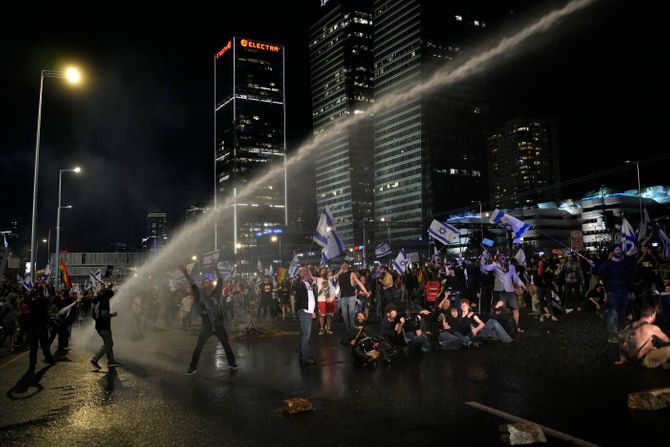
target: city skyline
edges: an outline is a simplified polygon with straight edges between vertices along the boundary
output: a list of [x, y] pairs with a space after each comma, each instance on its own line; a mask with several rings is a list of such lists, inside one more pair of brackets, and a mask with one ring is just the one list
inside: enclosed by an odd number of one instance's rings
[[[38, 238], [55, 226], [54, 192], [58, 170], [80, 163], [83, 175], [64, 184], [63, 201], [74, 208], [63, 213], [62, 247], [71, 249], [104, 248], [115, 242], [140, 243], [145, 215], [151, 209], [165, 210], [169, 216], [181, 216], [190, 205], [208, 206], [211, 200], [212, 96], [212, 56], [233, 33], [284, 44], [287, 52], [287, 135], [289, 152], [312, 133], [309, 89], [308, 28], [315, 20], [306, 21], [303, 27], [290, 27], [288, 34], [280, 24], [288, 12], [270, 3], [256, 17], [229, 19], [216, 30], [209, 26], [196, 33], [174, 32], [180, 22], [176, 16], [158, 17], [165, 22], [143, 23], [141, 10], [124, 29], [118, 28], [113, 16], [92, 20], [79, 27], [86, 39], [50, 24], [49, 10], [36, 17], [41, 32], [13, 29], [2, 30], [2, 47], [17, 72], [3, 74], [2, 87], [8, 108], [2, 112], [7, 131], [1, 136], [3, 175], [2, 186], [6, 193], [4, 220], [19, 218], [26, 224], [29, 220], [39, 70], [60, 68], [57, 64], [71, 54], [87, 72], [88, 83], [80, 91], [71, 91], [50, 79], [45, 88], [38, 224]], [[556, 119], [562, 179], [566, 180], [622, 165], [626, 159], [642, 160], [664, 153], [659, 144], [660, 118], [643, 106], [663, 90], [656, 61], [641, 57], [640, 43], [653, 44], [659, 28], [653, 25], [654, 17], [645, 17], [644, 8], [625, 1], [610, 5], [595, 4], [565, 20], [563, 25], [500, 63], [486, 75], [490, 88], [488, 133], [512, 119], [529, 116]], [[636, 180], [632, 169], [610, 177], [597, 178], [565, 192], [566, 197], [607, 184], [620, 189], [633, 189]], [[662, 184], [662, 169], [658, 166], [642, 166], [642, 184]], [[507, 23], [529, 17], [533, 7], [514, 15], [496, 12]], [[604, 85], [608, 83], [620, 86], [615, 93]], [[621, 25], [626, 24], [626, 36], [617, 33]], [[58, 18], [75, 23], [61, 14]]]

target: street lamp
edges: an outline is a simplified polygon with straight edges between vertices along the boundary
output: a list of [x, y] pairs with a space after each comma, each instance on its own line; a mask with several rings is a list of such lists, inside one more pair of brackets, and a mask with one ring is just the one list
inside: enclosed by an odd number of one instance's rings
[[[391, 243], [390, 224], [390, 222], [386, 222], [387, 231], [387, 235], [389, 247], [390, 247]], [[383, 223], [385, 223], [385, 218], [381, 216], [380, 221]]]
[[43, 94], [44, 78], [56, 78], [65, 79], [72, 84], [78, 84], [81, 80], [81, 76], [79, 72], [76, 68], [72, 67], [63, 71], [41, 70], [38, 110], [35, 153], [33, 198], [32, 213], [31, 244], [30, 248], [31, 254], [31, 277], [34, 282], [35, 278], [35, 266], [36, 258], [35, 254], [36, 234], [36, 222], [37, 204], [38, 184], [39, 162], [40, 139], [41, 127], [41, 117]]
[[[61, 206], [62, 188], [62, 176], [64, 172], [68, 172], [81, 173], [81, 167], [76, 167], [72, 169], [60, 169], [59, 172], [58, 204], [57, 216], [56, 235], [56, 268], [58, 268], [60, 261], [60, 227], [61, 209], [65, 208], [70, 209], [73, 207], [71, 205], [65, 206]], [[58, 279], [58, 275], [56, 275], [55, 286], [55, 291], [58, 292], [60, 287], [60, 282]]]
[[[627, 160], [625, 162], [626, 164], [630, 164], [634, 163], [636, 166], [637, 175], [638, 191], [639, 203], [640, 221], [640, 225], [641, 225], [643, 218], [642, 198], [641, 193], [641, 183], [640, 178], [639, 161], [635, 161]], [[638, 239], [638, 247], [640, 242]]]
[[282, 253], [281, 244], [281, 238], [275, 235], [274, 234], [271, 238], [271, 241], [274, 242], [279, 242], [278, 249], [279, 247], [279, 261], [281, 262]]

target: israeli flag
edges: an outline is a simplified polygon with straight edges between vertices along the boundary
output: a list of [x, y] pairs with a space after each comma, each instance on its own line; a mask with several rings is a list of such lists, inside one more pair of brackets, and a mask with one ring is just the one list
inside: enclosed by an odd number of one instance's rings
[[450, 241], [452, 241], [458, 237], [460, 233], [458, 229], [448, 224], [439, 222], [438, 220], [433, 220], [430, 225], [428, 230], [429, 236], [439, 241], [445, 245], [448, 245]]
[[334, 228], [334, 222], [332, 216], [326, 206], [322, 212], [316, 229], [313, 238], [314, 242], [321, 246], [325, 249], [328, 245], [328, 238], [329, 234]]
[[633, 228], [627, 220], [622, 216], [621, 238], [622, 244], [622, 250], [626, 256], [631, 256], [637, 253], [637, 239]]
[[665, 258], [670, 258], [670, 238], [664, 231], [659, 229], [658, 234], [663, 247], [662, 257]]
[[289, 277], [293, 277], [297, 274], [300, 267], [300, 263], [298, 255], [296, 254], [291, 262], [288, 271]]
[[380, 258], [391, 255], [391, 248], [388, 242], [384, 242], [375, 247], [375, 254], [376, 258]]
[[33, 284], [32, 279], [30, 275], [30, 273], [27, 273], [23, 281], [23, 287], [29, 292], [33, 290]]
[[43, 274], [41, 279], [45, 282], [49, 282], [51, 277], [52, 271], [49, 263], [47, 263], [47, 264], [44, 270], [43, 269]]
[[8, 242], [6, 236], [7, 235], [3, 233], [3, 244], [5, 248], [8, 248]]
[[102, 277], [101, 270], [99, 269], [94, 272], [90, 271], [89, 272], [89, 279], [92, 285], [100, 285], [104, 284]]
[[325, 262], [340, 255], [345, 251], [345, 247], [341, 240], [334, 229], [330, 229], [332, 230], [328, 233], [327, 241], [327, 245], [322, 249], [322, 260]]
[[525, 233], [529, 230], [531, 226], [520, 220], [500, 210], [495, 209], [490, 219], [491, 222], [504, 226], [514, 234], [514, 243], [521, 243], [521, 239]]
[[402, 274], [405, 274], [406, 268], [406, 266], [408, 262], [407, 258], [405, 255], [404, 249], [402, 249], [398, 254], [393, 263], [393, 268], [397, 271]]
[[645, 207], [643, 213], [640, 223], [638, 227], [638, 238], [643, 246], [644, 245], [649, 242], [653, 235], [654, 231], [654, 224], [650, 217], [648, 212]]

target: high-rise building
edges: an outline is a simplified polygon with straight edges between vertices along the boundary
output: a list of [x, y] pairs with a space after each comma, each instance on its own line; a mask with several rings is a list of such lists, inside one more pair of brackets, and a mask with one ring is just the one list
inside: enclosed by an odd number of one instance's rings
[[517, 119], [507, 123], [488, 138], [487, 148], [490, 195], [493, 206], [501, 208], [513, 208], [532, 205], [539, 202], [558, 201], [560, 194], [558, 187], [559, 181], [559, 167], [555, 120]]
[[[322, 17], [310, 28], [309, 44], [310, 60], [313, 129], [315, 135], [325, 131], [340, 120], [355, 115], [364, 114], [373, 100], [373, 41], [372, 0], [345, 1], [330, 1], [324, 5]], [[332, 213], [339, 235], [346, 245], [364, 244], [362, 225], [373, 218], [373, 135], [371, 118], [360, 120], [358, 124], [343, 134], [334, 136], [323, 143], [315, 155], [316, 202], [318, 213], [327, 206]], [[372, 227], [367, 231], [366, 238], [370, 238]]]
[[[375, 221], [386, 223], [391, 240], [418, 240], [424, 238], [430, 219], [446, 217], [452, 209], [470, 205], [472, 200], [481, 200], [485, 195], [484, 176], [486, 139], [482, 88], [473, 81], [463, 80], [446, 87], [409, 99], [376, 114], [374, 126], [375, 149], [374, 197]], [[431, 77], [439, 67], [458, 64], [478, 42], [486, 27], [482, 18], [468, 11], [468, 3], [431, 0], [374, 0], [374, 58], [375, 102], [383, 104], [387, 95], [407, 90]]]
[[[257, 245], [258, 236], [280, 231], [287, 221], [285, 157], [286, 153], [284, 87], [284, 47], [278, 44], [236, 36], [231, 38], [215, 56], [215, 205], [220, 211], [218, 218], [217, 245], [231, 254]], [[277, 167], [276, 175], [261, 184], [254, 183], [254, 179]]]
[[167, 213], [161, 212], [149, 212], [147, 216], [147, 236], [141, 240], [143, 249], [147, 250], [154, 255], [157, 255], [160, 249], [167, 245], [168, 241], [168, 226]]

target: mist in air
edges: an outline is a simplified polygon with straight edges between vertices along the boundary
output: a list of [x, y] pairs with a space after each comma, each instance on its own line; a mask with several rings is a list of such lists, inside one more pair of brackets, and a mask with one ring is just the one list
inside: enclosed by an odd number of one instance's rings
[[[367, 114], [373, 115], [433, 91], [449, 87], [474, 75], [481, 74], [513, 51], [517, 53], [532, 38], [537, 37], [552, 28], [562, 19], [592, 4], [595, 0], [574, 0], [563, 7], [548, 13], [519, 31], [491, 44], [483, 46], [470, 57], [458, 62], [451, 62], [438, 69], [430, 79], [403, 90], [385, 95], [368, 108]], [[112, 310], [118, 311], [119, 316], [111, 321], [115, 338], [125, 338], [133, 326], [132, 303], [136, 296], [144, 297], [149, 295], [155, 287], [167, 289], [167, 281], [176, 270], [177, 265], [189, 262], [194, 247], [211, 245], [214, 223], [217, 218], [220, 225], [232, 225], [226, 221], [221, 213], [210, 212], [194, 222], [182, 228], [158, 254], [139, 269], [136, 277], [132, 277], [119, 288], [111, 302]], [[169, 369], [183, 369], [190, 359], [176, 359], [164, 355], [165, 350], [158, 333], [145, 332], [145, 337], [136, 343], [123, 343], [123, 348], [116, 353], [119, 359], [128, 362], [158, 366]], [[300, 146], [286, 162], [287, 168], [302, 164], [311, 153], [325, 142], [347, 132], [368, 115], [362, 114], [344, 119]], [[282, 173], [283, 166], [277, 165], [238, 191], [238, 201]], [[91, 351], [99, 347], [100, 340], [91, 327], [80, 341]], [[219, 201], [218, 209], [223, 210], [232, 204], [232, 197]]]

